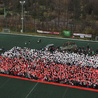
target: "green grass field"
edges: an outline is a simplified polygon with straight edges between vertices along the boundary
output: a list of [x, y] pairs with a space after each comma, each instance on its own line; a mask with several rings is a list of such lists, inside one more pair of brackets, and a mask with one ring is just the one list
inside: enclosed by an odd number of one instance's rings
[[37, 82], [33, 82], [24, 80], [16, 79], [5, 77], [0, 76], [0, 98], [98, 98], [98, 94], [97, 92], [85, 91], [77, 89], [70, 88], [66, 87], [58, 86], [47, 84], [45, 84]]
[[[22, 35], [18, 34], [10, 34], [0, 33], [0, 49], [1, 47], [5, 48], [5, 50], [11, 49], [11, 48], [15, 46], [26, 47], [38, 49], [40, 49], [44, 47], [48, 44], [54, 44], [56, 46], [60, 46], [66, 42], [71, 41], [69, 42], [74, 42], [80, 47], [82, 46], [87, 47], [88, 43], [90, 45], [88, 46], [92, 47], [90, 48], [96, 50], [98, 47], [98, 42], [92, 41], [79, 40], [77, 39], [78, 40], [75, 39], [61, 38], [47, 37], [43, 36], [45, 37], [39, 36], [28, 35], [20, 34]], [[41, 39], [41, 43], [37, 43], [37, 42], [40, 38]], [[28, 45], [29, 40], [30, 42]], [[27, 44], [24, 43], [26, 42]]]
[[[4, 77], [0, 76], [0, 98], [98, 98], [98, 92], [94, 92], [81, 90], [72, 88], [65, 87], [53, 85], [40, 83], [36, 82], [27, 81], [18, 79], [14, 79], [6, 77]], [[90, 44], [90, 45], [93, 49], [97, 49], [98, 43], [98, 42], [82, 41], [67, 39], [48, 38], [46, 37], [29, 36], [19, 35], [2, 34], [0, 34], [0, 35], [0, 47], [4, 47], [6, 51], [7, 50], [10, 49], [15, 46], [25, 47], [34, 48], [40, 49], [40, 48], [44, 47], [48, 44], [49, 44], [53, 43], [54, 45], [59, 46], [63, 44], [65, 42], [69, 41], [73, 41], [77, 43], [77, 45], [81, 46], [85, 46], [86, 47], [89, 42]], [[37, 40], [40, 39], [42, 40], [41, 43], [37, 43]], [[27, 42], [30, 41], [30, 44], [26, 44], [25, 46], [25, 42]]]

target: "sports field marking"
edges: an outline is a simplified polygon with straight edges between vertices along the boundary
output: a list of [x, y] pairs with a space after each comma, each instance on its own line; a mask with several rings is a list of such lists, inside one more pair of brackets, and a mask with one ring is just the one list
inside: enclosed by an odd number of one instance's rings
[[28, 97], [31, 93], [36, 87], [38, 85], [38, 81], [29, 92], [26, 96], [25, 98], [29, 98]]
[[65, 98], [66, 93], [67, 95], [68, 88], [68, 86], [65, 90], [64, 94], [63, 94], [62, 98]]
[[0, 87], [1, 89], [10, 79], [9, 77], [5, 82], [4, 81]]

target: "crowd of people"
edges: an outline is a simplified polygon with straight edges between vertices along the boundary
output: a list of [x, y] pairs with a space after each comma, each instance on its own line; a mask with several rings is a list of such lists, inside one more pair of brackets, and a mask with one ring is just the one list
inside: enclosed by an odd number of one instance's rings
[[72, 52], [62, 51], [62, 52], [58, 50], [53, 50], [55, 51], [51, 52], [46, 49], [43, 50], [31, 49], [24, 47], [25, 48], [17, 47], [13, 47], [12, 49], [5, 52], [1, 54], [0, 59], [0, 72], [3, 73], [7, 74], [16, 75], [23, 77], [27, 77], [27, 78], [39, 80], [43, 81], [56, 82], [66, 84], [81, 86], [87, 87], [94, 88], [98, 89], [98, 56], [96, 55], [89, 56], [88, 54], [80, 53], [82, 54]]

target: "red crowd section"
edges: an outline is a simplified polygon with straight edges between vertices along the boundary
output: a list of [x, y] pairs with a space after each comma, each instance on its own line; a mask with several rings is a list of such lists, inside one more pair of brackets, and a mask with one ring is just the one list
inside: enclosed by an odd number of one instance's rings
[[57, 64], [53, 62], [54, 63], [44, 62], [45, 59], [38, 59], [34, 61], [30, 62], [32, 61], [25, 60], [24, 58], [12, 58], [4, 57], [0, 56], [0, 73], [9, 74], [11, 75], [23, 77], [39, 81], [45, 81], [52, 82], [49, 84], [59, 83], [61, 85], [73, 85], [78, 87], [79, 86], [83, 87], [90, 88], [98, 89], [98, 69], [92, 67], [84, 66], [79, 66], [73, 65], [69, 66], [65, 64]]

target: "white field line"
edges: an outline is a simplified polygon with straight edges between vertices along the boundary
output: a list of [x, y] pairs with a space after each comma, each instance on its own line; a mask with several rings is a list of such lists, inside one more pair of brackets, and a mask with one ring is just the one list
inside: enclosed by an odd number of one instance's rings
[[10, 79], [9, 77], [5, 82], [4, 81], [0, 87], [1, 89]]
[[29, 98], [28, 97], [31, 93], [31, 91], [32, 93], [34, 89], [35, 89], [38, 84], [38, 81], [32, 88], [26, 96], [25, 98]]
[[63, 98], [65, 98], [66, 93], [67, 95], [68, 88], [66, 88], [64, 93], [62, 97]]

